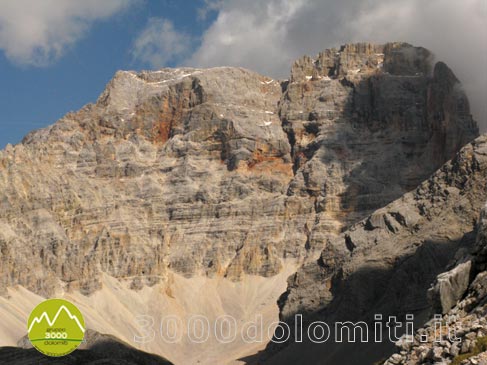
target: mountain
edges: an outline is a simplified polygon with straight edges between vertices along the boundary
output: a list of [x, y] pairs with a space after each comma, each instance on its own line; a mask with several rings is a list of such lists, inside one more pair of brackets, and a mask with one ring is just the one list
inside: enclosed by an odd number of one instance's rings
[[[416, 277], [425, 283], [410, 286], [421, 291], [408, 302], [399, 296], [385, 308], [394, 312], [409, 308], [409, 302], [424, 305], [422, 289], [447, 265], [461, 237], [471, 229], [479, 206], [469, 201], [465, 206], [431, 206], [426, 202], [460, 196], [466, 188], [448, 181], [466, 179], [474, 172], [466, 162], [442, 169], [453, 169], [435, 191], [425, 180], [479, 134], [471, 115], [468, 100], [453, 72], [426, 49], [403, 43], [380, 45], [361, 43], [326, 50], [313, 59], [305, 56], [293, 63], [290, 80], [277, 81], [244, 69], [225, 67], [206, 69], [166, 69], [150, 72], [118, 72], [95, 103], [69, 114], [51, 126], [27, 135], [21, 143], [0, 151], [0, 291], [4, 314], [9, 320], [0, 324], [5, 346], [24, 334], [10, 325], [21, 323], [29, 308], [43, 297], [66, 296], [84, 308], [90, 327], [116, 335], [126, 341], [133, 339], [136, 314], [150, 314], [159, 319], [169, 313], [186, 318], [191, 314], [204, 314], [211, 319], [229, 313], [242, 322], [262, 313], [268, 325], [278, 318], [277, 298], [283, 320], [297, 311], [313, 314], [343, 300], [342, 310], [353, 316], [366, 313], [376, 296], [347, 296], [349, 285], [355, 293], [361, 286], [380, 291], [387, 285], [383, 275], [397, 275], [393, 264], [410, 256], [419, 262], [433, 254], [439, 257]], [[169, 345], [159, 342], [143, 346], [143, 350], [156, 352], [177, 363], [224, 364], [262, 350], [266, 343], [253, 346], [240, 342], [224, 346], [217, 343]], [[366, 256], [374, 257], [377, 266], [371, 276], [355, 275], [367, 262]], [[449, 232], [449, 245], [435, 244], [448, 233], [432, 234], [442, 228]], [[473, 155], [482, 138], [459, 153]], [[264, 359], [287, 350], [269, 348]], [[431, 223], [426, 217], [439, 214], [445, 221]], [[398, 246], [384, 242], [393, 238], [398, 240]], [[422, 245], [423, 235], [432, 245]], [[286, 292], [286, 278], [293, 273]], [[396, 272], [403, 280], [410, 276]]]

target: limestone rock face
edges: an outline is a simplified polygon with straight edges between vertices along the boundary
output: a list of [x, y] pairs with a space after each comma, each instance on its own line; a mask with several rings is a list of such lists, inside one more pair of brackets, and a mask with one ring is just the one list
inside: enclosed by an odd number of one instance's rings
[[[318, 261], [304, 265], [289, 282], [289, 289], [282, 304], [281, 312], [284, 319], [288, 315], [300, 312], [316, 312], [330, 303], [335, 293], [354, 283], [346, 281], [349, 276], [361, 286], [357, 271], [363, 270], [365, 276], [374, 271], [386, 273], [390, 270], [399, 271], [402, 261], [408, 265], [412, 262], [413, 255], [423, 253], [427, 256], [433, 255], [430, 262], [418, 262], [423, 268], [417, 268], [418, 272], [412, 273], [419, 278], [429, 276], [433, 280], [422, 282], [401, 281], [395, 282], [409, 298], [390, 298], [383, 302], [391, 308], [412, 307], [427, 304], [426, 291], [413, 290], [417, 284], [426, 290], [436, 276], [430, 276], [437, 269], [439, 274], [448, 262], [448, 258], [442, 257], [441, 250], [452, 258], [456, 250], [465, 244], [473, 246], [473, 239], [469, 233], [475, 231], [475, 225], [484, 201], [487, 200], [487, 136], [483, 135], [462, 149], [455, 158], [446, 164], [416, 189], [357, 223], [340, 235], [327, 241]], [[357, 303], [373, 299], [360, 298], [362, 294], [375, 295], [367, 291], [371, 287], [364, 287], [364, 292], [360, 291], [350, 295], [350, 307], [345, 307], [342, 297], [339, 310], [349, 314], [361, 310]], [[314, 276], [313, 286], [299, 284], [310, 275]], [[388, 281], [376, 282], [373, 286], [384, 285], [383, 289], [395, 283]], [[381, 290], [377, 289], [380, 295], [386, 294]], [[424, 270], [431, 271], [427, 276]], [[419, 294], [416, 298], [413, 293]], [[321, 276], [321, 280], [315, 279]]]
[[134, 279], [134, 288], [159, 281], [168, 269], [190, 276], [195, 274], [224, 275], [231, 262], [231, 275], [237, 277], [245, 272], [266, 276], [280, 272], [282, 252], [289, 251], [296, 257], [303, 251], [306, 238], [304, 227], [313, 209], [300, 201], [286, 198], [287, 186], [293, 174], [288, 138], [281, 127], [277, 107], [281, 92], [280, 84], [270, 79], [242, 69], [219, 68], [207, 70], [179, 69], [146, 73], [118, 72], [97, 102], [65, 117], [51, 127], [28, 135], [21, 144], [1, 152], [1, 259], [2, 287], [21, 284], [36, 292], [47, 294], [64, 287], [90, 293], [99, 287], [99, 273], [104, 272], [115, 277]]
[[[280, 272], [283, 258], [304, 260], [348, 226], [415, 187], [479, 133], [470, 115], [468, 102], [455, 76], [444, 64], [431, 65], [431, 54], [424, 49], [396, 43], [384, 45], [357, 44], [323, 52], [315, 61], [305, 56], [293, 66], [290, 80], [282, 83], [240, 68], [168, 69], [152, 72], [118, 72], [96, 103], [64, 117], [52, 126], [27, 135], [21, 144], [0, 151], [0, 292], [13, 285], [22, 285], [38, 294], [49, 295], [64, 290], [79, 290], [87, 295], [99, 289], [101, 273], [132, 281], [134, 290], [166, 279], [168, 270], [190, 277], [194, 275], [220, 275], [235, 280], [246, 274], [270, 276]], [[412, 209], [410, 214], [389, 211], [370, 221], [371, 227], [387, 227], [376, 232], [412, 230], [424, 212]], [[357, 247], [357, 240], [351, 233], [348, 246]], [[323, 254], [323, 262], [336, 256]]]
[[[397, 347], [400, 352], [393, 355], [383, 365], [412, 365], [421, 364], [425, 360], [433, 360], [447, 364], [450, 363], [470, 365], [471, 364], [487, 364], [487, 320], [486, 316], [487, 310], [487, 272], [483, 266], [474, 263], [484, 262], [483, 253], [487, 244], [486, 236], [487, 226], [485, 218], [487, 208], [483, 207], [477, 227], [476, 245], [470, 257], [474, 264], [472, 267], [466, 289], [461, 297], [457, 298], [452, 306], [439, 317], [445, 327], [442, 331], [443, 335], [440, 342], [436, 341], [435, 333], [438, 327], [433, 320], [426, 323], [424, 327], [419, 329], [416, 336], [408, 343], [398, 343]], [[448, 272], [440, 274], [437, 279], [437, 283], [443, 282], [445, 278], [462, 277], [461, 272], [465, 270], [465, 263]], [[421, 334], [428, 341], [420, 341]], [[433, 353], [435, 358], [431, 358]]]
[[450, 309], [454, 307], [463, 296], [467, 290], [470, 282], [470, 276], [472, 264], [470, 260], [457, 266], [453, 269], [445, 273], [440, 274], [438, 277], [434, 287], [429, 291], [430, 299], [433, 303], [433, 307], [436, 313], [446, 314]]
[[399, 42], [382, 46], [367, 44], [352, 44], [320, 53], [315, 60], [305, 56], [292, 66], [292, 78], [281, 99], [281, 118], [292, 143], [295, 175], [290, 185], [289, 194], [298, 196], [309, 195], [315, 198], [317, 216], [311, 244], [320, 243], [328, 231], [349, 226], [415, 187], [446, 161], [453, 157], [459, 148], [476, 137], [478, 132], [470, 115], [469, 104], [454, 75], [444, 63], [433, 65], [431, 52]]

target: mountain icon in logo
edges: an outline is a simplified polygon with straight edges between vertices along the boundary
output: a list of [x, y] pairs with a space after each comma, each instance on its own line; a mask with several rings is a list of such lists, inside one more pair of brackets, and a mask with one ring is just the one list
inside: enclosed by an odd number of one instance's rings
[[79, 328], [84, 334], [85, 330], [81, 323], [79, 319], [76, 315], [73, 315], [65, 305], [62, 305], [54, 317], [52, 321], [51, 321], [47, 312], [43, 312], [40, 318], [39, 317], [35, 317], [32, 321], [28, 330], [28, 333], [30, 333], [35, 324], [43, 325], [42, 324], [43, 321], [47, 321], [47, 323], [50, 327], [54, 327], [56, 324], [59, 317], [65, 312], [69, 318], [70, 319], [75, 321]]
[[28, 325], [28, 336], [34, 347], [42, 353], [49, 356], [64, 356], [75, 350], [81, 343], [84, 338], [85, 328], [84, 319], [80, 311], [74, 304], [62, 299], [50, 299], [39, 304], [32, 312], [29, 318]]

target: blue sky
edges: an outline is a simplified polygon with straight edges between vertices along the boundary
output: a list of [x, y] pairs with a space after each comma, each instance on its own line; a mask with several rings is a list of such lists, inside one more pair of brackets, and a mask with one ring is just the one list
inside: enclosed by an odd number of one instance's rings
[[222, 65], [243, 66], [273, 77], [286, 78], [292, 61], [304, 54], [314, 55], [323, 49], [354, 41], [404, 41], [430, 48], [440, 60], [447, 62], [463, 83], [473, 105], [474, 115], [485, 131], [487, 96], [487, 1], [483, 0], [374, 0], [197, 0], [189, 1], [155, 0], [0, 0], [0, 149], [8, 143], [17, 143], [30, 131], [53, 123], [67, 112], [81, 108], [84, 104], [95, 101], [115, 72], [121, 69], [155, 69], [165, 66], [173, 67], [183, 65], [202, 67]]
[[[87, 103], [94, 102], [117, 70], [124, 69], [150, 69], [152, 65], [133, 56], [132, 51], [135, 40], [147, 24], [150, 17], [163, 17], [169, 19], [183, 31], [195, 35], [201, 34], [212, 20], [211, 12], [205, 20], [198, 16], [198, 9], [204, 6], [204, 1], [148, 1], [133, 5], [108, 19], [94, 22], [86, 33], [75, 44], [69, 45], [60, 58], [51, 62], [47, 65], [26, 65], [7, 58], [4, 52], [0, 52], [0, 149], [8, 143], [17, 143], [31, 130], [41, 128], [53, 123], [69, 111], [77, 110]], [[176, 61], [169, 61], [166, 66], [175, 66]]]

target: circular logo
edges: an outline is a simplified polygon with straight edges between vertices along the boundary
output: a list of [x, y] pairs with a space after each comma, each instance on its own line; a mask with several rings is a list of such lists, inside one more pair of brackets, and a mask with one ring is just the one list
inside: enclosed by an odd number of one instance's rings
[[65, 356], [73, 351], [80, 345], [84, 338], [85, 326], [83, 316], [77, 307], [68, 301], [61, 299], [49, 299], [39, 304], [31, 313], [28, 322], [28, 337], [34, 347], [39, 351], [45, 355], [55, 357]]

